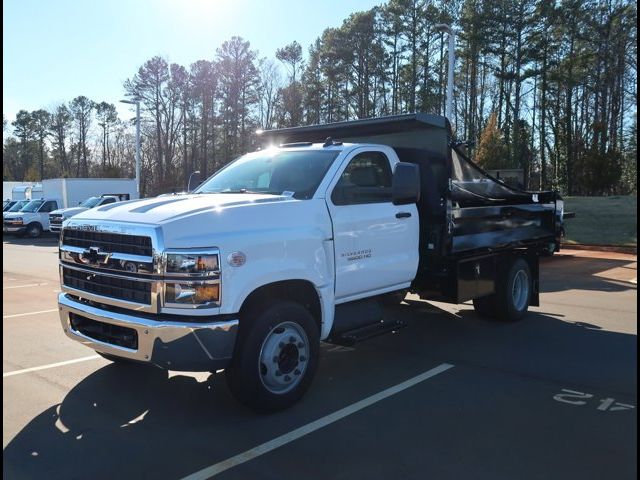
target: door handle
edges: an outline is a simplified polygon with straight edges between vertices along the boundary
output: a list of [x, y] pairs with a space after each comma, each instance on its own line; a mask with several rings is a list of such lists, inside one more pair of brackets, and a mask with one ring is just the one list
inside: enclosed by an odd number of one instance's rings
[[395, 214], [396, 218], [407, 218], [411, 217], [411, 213], [409, 212], [399, 212]]

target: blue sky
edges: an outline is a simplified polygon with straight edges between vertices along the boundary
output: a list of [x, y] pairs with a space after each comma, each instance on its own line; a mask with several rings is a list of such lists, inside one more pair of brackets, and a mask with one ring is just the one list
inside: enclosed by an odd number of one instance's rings
[[123, 94], [122, 82], [134, 74], [143, 62], [156, 54], [186, 66], [199, 59], [212, 59], [220, 44], [234, 35], [243, 36], [263, 56], [274, 57], [276, 49], [294, 40], [299, 41], [305, 50], [326, 27], [339, 26], [350, 13], [379, 5], [381, 0], [85, 0], [3, 0], [3, 112], [11, 122], [19, 109], [49, 108], [82, 94], [96, 101], [106, 101], [117, 104], [120, 113], [126, 116], [127, 106], [117, 103]]

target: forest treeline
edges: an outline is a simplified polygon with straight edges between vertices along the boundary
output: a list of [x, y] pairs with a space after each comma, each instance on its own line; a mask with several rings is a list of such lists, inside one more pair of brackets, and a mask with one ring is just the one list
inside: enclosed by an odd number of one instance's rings
[[[469, 154], [484, 168], [522, 168], [529, 188], [554, 188], [571, 195], [602, 195], [635, 193], [637, 188], [637, 3], [627, 0], [391, 0], [370, 10], [351, 14], [338, 28], [328, 28], [306, 49], [295, 40], [276, 51], [274, 58], [262, 57], [248, 41], [235, 36], [213, 50], [211, 57], [184, 66], [159, 57], [150, 58], [123, 84], [123, 94], [142, 103], [142, 194], [151, 195], [185, 188], [190, 174], [197, 169], [204, 178], [240, 154], [257, 148], [256, 130], [416, 112], [443, 114], [446, 100], [447, 34], [435, 28], [439, 24], [451, 24], [456, 32], [456, 53], [453, 127], [456, 138], [476, 142]], [[10, 124], [4, 119], [3, 179], [26, 180], [63, 176], [134, 176], [135, 129], [132, 121], [120, 119], [113, 104], [80, 96], [51, 110], [20, 111]]]

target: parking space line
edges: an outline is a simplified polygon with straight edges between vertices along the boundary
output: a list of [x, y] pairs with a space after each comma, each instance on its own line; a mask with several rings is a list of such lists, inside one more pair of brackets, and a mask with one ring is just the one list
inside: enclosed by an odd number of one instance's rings
[[34, 287], [47, 285], [47, 283], [33, 283], [35, 284], [17, 285], [18, 286], [3, 287], [3, 290], [14, 289], [19, 288]]
[[56, 312], [59, 310], [57, 309], [49, 309], [51, 310], [47, 310], [31, 312], [16, 314], [7, 315], [3, 315], [3, 319], [8, 318], [20, 317], [38, 314], [49, 313]]
[[204, 480], [258, 457], [331, 424], [413, 386], [450, 369], [455, 365], [444, 363], [434, 368], [414, 377], [334, 412], [328, 415], [239, 454], [184, 477], [182, 480]]
[[3, 378], [36, 371], [58, 367], [90, 360], [101, 358], [99, 355], [91, 355], [93, 356], [84, 357], [72, 360], [54, 363], [46, 365], [35, 367], [4, 373], [3, 374]]

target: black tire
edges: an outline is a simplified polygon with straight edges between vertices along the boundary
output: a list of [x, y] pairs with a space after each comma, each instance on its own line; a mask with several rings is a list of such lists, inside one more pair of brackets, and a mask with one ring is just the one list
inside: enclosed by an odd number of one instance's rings
[[401, 290], [392, 292], [381, 295], [380, 300], [383, 305], [388, 306], [396, 306], [403, 302], [407, 294], [407, 290]]
[[26, 228], [25, 233], [24, 235], [30, 238], [36, 238], [40, 236], [42, 234], [43, 230], [41, 224], [37, 222], [34, 222], [29, 224]]
[[[531, 272], [527, 262], [522, 258], [517, 257], [505, 264], [505, 268], [499, 270], [495, 294], [474, 300], [474, 307], [481, 316], [506, 322], [514, 322], [522, 319], [527, 312], [531, 298], [532, 288], [532, 281]], [[518, 286], [514, 285], [518, 281]]]
[[[318, 326], [312, 315], [300, 304], [289, 301], [281, 301], [262, 311], [254, 309], [255, 315], [247, 314], [241, 318], [240, 329], [231, 365], [225, 371], [226, 380], [232, 394], [240, 402], [258, 412], [267, 413], [284, 409], [296, 403], [304, 394], [310, 385], [317, 368], [319, 353], [319, 331]], [[265, 364], [264, 357], [274, 343], [278, 342], [277, 353], [273, 355], [273, 364]], [[282, 385], [283, 390], [278, 391], [279, 385], [268, 386], [270, 381], [275, 381], [276, 377], [282, 382], [288, 377], [292, 386]], [[287, 337], [290, 327], [300, 338], [294, 342], [288, 343], [293, 336]], [[282, 343], [278, 339], [278, 335], [283, 335]], [[287, 372], [284, 376], [280, 370]], [[286, 369], [283, 365], [286, 360]]]

